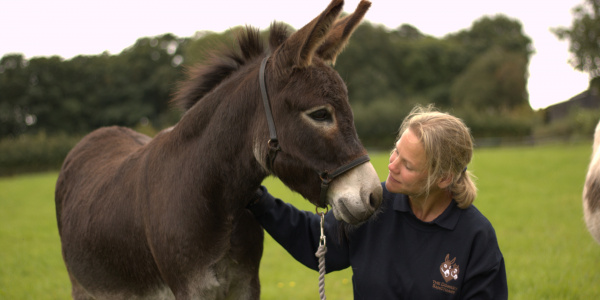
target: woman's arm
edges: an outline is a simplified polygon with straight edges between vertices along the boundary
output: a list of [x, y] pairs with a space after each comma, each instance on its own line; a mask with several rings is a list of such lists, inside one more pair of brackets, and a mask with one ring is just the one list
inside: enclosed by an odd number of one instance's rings
[[[298, 261], [314, 270], [318, 270], [318, 260], [315, 254], [319, 245], [320, 233], [320, 217], [313, 213], [299, 210], [290, 204], [285, 203], [269, 194], [265, 187], [261, 187], [258, 193], [258, 199], [247, 207], [258, 221], [272, 237]], [[326, 257], [326, 268], [327, 272], [344, 269], [350, 266], [348, 249], [345, 238], [339, 238], [339, 224], [331, 212], [325, 216], [325, 229], [327, 252]]]
[[494, 299], [503, 300], [508, 299], [508, 290], [505, 263], [504, 259], [499, 247], [495, 233], [490, 223], [488, 231], [484, 230], [477, 235], [473, 243], [471, 257], [465, 274], [467, 275], [463, 284], [461, 299]]

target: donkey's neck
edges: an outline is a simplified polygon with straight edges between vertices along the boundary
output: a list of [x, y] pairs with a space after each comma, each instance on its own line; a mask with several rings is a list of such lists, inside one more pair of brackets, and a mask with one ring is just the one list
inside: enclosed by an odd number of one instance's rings
[[265, 118], [259, 114], [261, 107], [259, 88], [253, 73], [251, 71], [248, 76], [238, 75], [228, 79], [200, 100], [189, 110], [185, 114], [180, 121], [169, 134], [168, 138], [171, 149], [178, 149], [179, 159], [186, 160], [191, 168], [189, 175], [195, 179], [186, 179], [195, 184], [193, 188], [205, 198], [214, 197], [221, 201], [244, 196], [258, 187], [267, 174], [254, 157], [253, 150], [256, 133], [261, 131], [255, 127], [262, 122], [257, 122], [256, 118]]

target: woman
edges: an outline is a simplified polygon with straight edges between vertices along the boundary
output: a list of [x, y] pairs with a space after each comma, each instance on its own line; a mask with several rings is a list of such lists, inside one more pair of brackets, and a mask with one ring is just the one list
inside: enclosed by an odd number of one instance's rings
[[[445, 113], [438, 112], [430, 106], [426, 108], [416, 107], [405, 119], [400, 128], [398, 138], [389, 160], [389, 174], [383, 186], [383, 202], [381, 212], [359, 227], [341, 231], [342, 227], [330, 212], [325, 217], [325, 227], [327, 239], [326, 270], [330, 272], [352, 267], [354, 295], [355, 299], [507, 299], [508, 294], [504, 260], [491, 223], [471, 204], [476, 196], [476, 188], [466, 168], [473, 155], [473, 144], [469, 130], [460, 119]], [[274, 198], [262, 187], [255, 202], [248, 207], [267, 231], [277, 241], [295, 258], [308, 267], [318, 271], [318, 261], [315, 256], [320, 236], [320, 219], [318, 215], [300, 211], [292, 206]]]

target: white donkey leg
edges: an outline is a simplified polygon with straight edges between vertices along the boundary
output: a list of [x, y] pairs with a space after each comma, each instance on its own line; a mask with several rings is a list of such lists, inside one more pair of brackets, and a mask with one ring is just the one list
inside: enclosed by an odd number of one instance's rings
[[600, 243], [600, 153], [598, 149], [600, 145], [600, 121], [596, 128], [594, 138], [593, 151], [583, 191], [583, 204], [584, 220], [589, 231], [598, 243]]

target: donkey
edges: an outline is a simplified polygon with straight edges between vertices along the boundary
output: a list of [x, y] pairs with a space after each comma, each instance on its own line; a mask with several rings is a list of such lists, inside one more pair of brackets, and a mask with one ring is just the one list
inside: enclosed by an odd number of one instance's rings
[[454, 279], [455, 281], [458, 277], [459, 269], [459, 267], [456, 263], [455, 265], [456, 257], [451, 260], [450, 261], [449, 254], [447, 254], [445, 258], [445, 260], [440, 266], [440, 272], [446, 282], [447, 282]]
[[[66, 157], [57, 180], [55, 195], [57, 221], [62, 247], [62, 254], [69, 274], [73, 299], [259, 299], [260, 293], [258, 270], [263, 248], [263, 231], [246, 207], [263, 180], [270, 175], [276, 176], [290, 188], [317, 205], [323, 206], [321, 194], [338, 220], [351, 224], [362, 223], [376, 211], [382, 200], [381, 186], [373, 165], [364, 159], [366, 152], [356, 133], [345, 84], [331, 66], [370, 6], [370, 2], [362, 0], [354, 13], [338, 20], [344, 1], [333, 0], [319, 16], [291, 35], [284, 24], [272, 23], [267, 47], [263, 44], [258, 30], [248, 27], [239, 34], [237, 48], [216, 52], [210, 62], [192, 69], [172, 99], [187, 109], [177, 124], [151, 138], [126, 128], [118, 127], [101, 128], [84, 137]], [[340, 175], [329, 184], [331, 170]], [[359, 158], [358, 163], [338, 169]], [[272, 136], [275, 127], [278, 135]]]
[[593, 149], [590, 163], [586, 177], [583, 192], [583, 204], [584, 220], [589, 231], [596, 241], [600, 244], [600, 152], [598, 151], [600, 144], [600, 121], [596, 127], [594, 136]]

